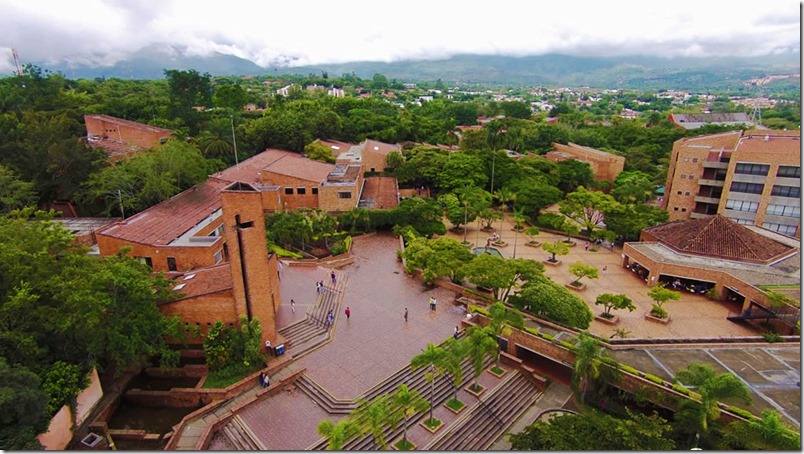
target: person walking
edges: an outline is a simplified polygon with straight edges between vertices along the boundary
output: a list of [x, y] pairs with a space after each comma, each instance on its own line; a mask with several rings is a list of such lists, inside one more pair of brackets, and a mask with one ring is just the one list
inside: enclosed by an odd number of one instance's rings
[[349, 320], [351, 312], [349, 307], [347, 306], [345, 313], [347, 320]]
[[316, 288], [317, 294], [320, 294], [321, 292], [321, 284], [318, 280], [316, 283]]
[[459, 331], [459, 327], [457, 326], [455, 326], [453, 336], [456, 339], [458, 339]]
[[408, 320], [408, 308], [405, 308], [404, 315], [404, 319], [406, 323]]
[[296, 314], [295, 313], [295, 303], [294, 299], [291, 299], [290, 303], [292, 311], [292, 313]]
[[334, 270], [332, 270], [330, 274], [331, 276], [331, 280], [333, 285], [336, 284], [336, 274]]
[[266, 340], [265, 342], [265, 346], [268, 352], [269, 356], [273, 356], [273, 352], [270, 340]]
[[602, 268], [602, 272], [605, 273], [607, 270], [607, 265]]

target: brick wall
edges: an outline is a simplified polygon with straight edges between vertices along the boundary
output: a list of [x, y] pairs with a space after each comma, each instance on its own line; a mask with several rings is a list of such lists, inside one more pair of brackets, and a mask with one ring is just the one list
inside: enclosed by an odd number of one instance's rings
[[[319, 197], [320, 195], [319, 203], [321, 208], [328, 212], [341, 212], [348, 211], [356, 207], [359, 202], [359, 190], [360, 186], [350, 185], [352, 186], [325, 186], [320, 188]], [[341, 198], [338, 193], [348, 193], [350, 198]]]
[[[236, 326], [239, 320], [234, 304], [234, 297], [231, 290], [202, 295], [160, 305], [159, 310], [167, 317], [178, 316], [184, 324], [198, 326], [203, 337], [207, 334], [208, 330], [214, 322], [219, 321], [230, 327]], [[201, 343], [204, 339], [198, 338], [188, 339], [188, 343]]]
[[689, 148], [677, 142], [672, 152], [669, 164], [665, 192], [665, 207], [669, 214], [669, 221], [690, 219], [690, 215], [693, 211], [696, 205], [694, 198], [698, 195], [700, 187], [699, 181], [703, 174], [703, 163], [709, 153], [709, 148]]
[[[315, 208], [319, 207], [319, 195], [313, 194], [313, 188], [321, 188], [320, 182], [316, 182], [302, 179], [286, 175], [274, 173], [269, 171], [263, 171], [260, 178], [263, 184], [275, 186], [279, 186], [278, 199], [277, 204], [282, 203], [273, 209], [290, 210], [295, 210], [299, 208]], [[305, 194], [300, 196], [297, 189], [304, 188]], [[292, 188], [293, 194], [286, 194], [286, 188]], [[273, 201], [269, 204], [273, 206]]]
[[[256, 191], [246, 191], [224, 190], [221, 194], [223, 210], [223, 219], [232, 269], [234, 302], [237, 315], [247, 315], [250, 311], [251, 317], [260, 319], [264, 341], [269, 338], [275, 346], [277, 341], [276, 318], [276, 310], [281, 301], [279, 292], [277, 259], [268, 255], [265, 237], [265, 228], [260, 193]], [[239, 218], [240, 226], [236, 226]]]
[[165, 130], [153, 130], [149, 128], [139, 128], [106, 120], [90, 116], [85, 116], [85, 121], [87, 133], [94, 136], [103, 137], [124, 143], [139, 146], [145, 148], [152, 148], [158, 146], [161, 140], [170, 138], [171, 131]]
[[372, 150], [369, 150], [368, 147], [362, 152], [362, 161], [363, 171], [366, 172], [372, 171], [372, 167], [375, 172], [382, 172], [387, 165], [386, 155]]

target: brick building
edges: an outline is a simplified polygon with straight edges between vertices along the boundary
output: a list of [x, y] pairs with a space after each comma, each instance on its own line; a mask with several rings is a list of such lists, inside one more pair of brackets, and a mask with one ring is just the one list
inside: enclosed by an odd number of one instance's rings
[[621, 263], [644, 279], [649, 286], [663, 283], [669, 288], [700, 293], [714, 289], [714, 293], [732, 312], [730, 319], [768, 318], [782, 321], [789, 328], [794, 326], [800, 315], [800, 310], [791, 306], [773, 308], [767, 299], [766, 290], [775, 288], [795, 290], [780, 290], [795, 299], [799, 299], [800, 275], [800, 241], [760, 227], [740, 225], [724, 216], [716, 215], [707, 218], [673, 222], [643, 230], [640, 242], [624, 243]]
[[570, 143], [566, 145], [553, 143], [553, 150], [544, 155], [544, 158], [554, 162], [558, 162], [573, 159], [590, 164], [595, 180], [600, 181], [613, 181], [623, 171], [625, 159], [624, 157], [616, 155], [592, 148]]
[[87, 143], [91, 146], [103, 149], [113, 161], [117, 161], [128, 158], [140, 151], [156, 147], [170, 138], [173, 131], [106, 115], [85, 115], [84, 119], [87, 132]]
[[721, 213], [741, 224], [761, 226], [783, 234], [800, 238], [800, 192], [801, 182], [800, 131], [747, 130], [681, 139], [674, 143], [669, 164], [663, 204], [671, 221], [701, 218]]
[[353, 145], [347, 152], [337, 154], [337, 164], [361, 164], [364, 172], [382, 172], [387, 166], [387, 156], [393, 152], [401, 152], [401, 146], [394, 144], [389, 144], [368, 139], [358, 145]]
[[747, 114], [739, 113], [714, 113], [684, 114], [674, 113], [669, 115], [668, 119], [678, 126], [687, 129], [697, 129], [705, 125], [732, 126], [736, 127], [743, 126], [753, 127], [757, 125]]

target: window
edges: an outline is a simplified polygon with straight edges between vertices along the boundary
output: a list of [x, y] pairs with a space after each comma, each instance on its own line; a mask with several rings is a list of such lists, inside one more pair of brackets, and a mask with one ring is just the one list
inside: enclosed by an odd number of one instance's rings
[[693, 163], [697, 163], [698, 162], [698, 158], [697, 157], [694, 157], [693, 159], [692, 157], [692, 161]]
[[685, 157], [684, 160], [684, 162], [689, 162], [689, 157]]
[[341, 199], [351, 199], [352, 197], [352, 196], [351, 192], [338, 192], [338, 198]]
[[218, 234], [218, 236], [223, 236], [223, 234], [225, 230], [225, 225], [223, 224], [221, 224], [216, 230]]
[[679, 207], [674, 207], [674, 211], [679, 211]]
[[796, 166], [780, 166], [777, 172], [777, 176], [780, 177], [801, 178], [801, 168]]
[[786, 186], [774, 185], [772, 191], [771, 195], [776, 196], [791, 197], [796, 198], [800, 197], [800, 188], [798, 187]]
[[692, 173], [691, 175], [690, 173], [689, 178], [691, 180], [695, 179], [695, 177]]
[[749, 183], [739, 182], [732, 182], [730, 190], [734, 192], [739, 192], [755, 194], [761, 194], [764, 189], [764, 185], [762, 184]]
[[306, 193], [306, 188], [304, 187], [299, 187], [296, 189], [296, 193], [299, 195], [305, 195]]
[[775, 204], [769, 204], [766, 211], [766, 214], [773, 215], [792, 217], [800, 217], [800, 207], [796, 206], [781, 205]]
[[742, 163], [737, 163], [735, 167], [735, 173], [740, 174], [760, 175], [765, 176], [769, 173], [769, 165], [762, 164]]
[[754, 202], [735, 200], [729, 199], [726, 204], [726, 208], [732, 210], [756, 213], [758, 209], [759, 204], [758, 202]]
[[683, 212], [685, 212], [688, 210], [685, 208], [681, 208], [682, 213]]
[[686, 194], [684, 195], [689, 196], [690, 194], [690, 192], [688, 191], [684, 193]]
[[731, 218], [731, 219], [739, 224], [746, 225], [754, 225], [754, 224], [753, 220], [748, 219], [736, 218]]
[[685, 174], [681, 174], [680, 178], [682, 179], [686, 179], [687, 177], [687, 175]]
[[215, 264], [217, 264], [221, 262], [223, 257], [223, 253], [222, 250], [218, 250], [214, 255]]
[[318, 189], [317, 187], [313, 187], [312, 189], [311, 187], [311, 192], [313, 195], [317, 195], [318, 193]]
[[790, 236], [795, 236], [798, 229], [798, 227], [794, 225], [790, 225], [770, 223], [763, 223], [763, 228], [774, 231]]
[[134, 257], [136, 258], [142, 263], [152, 268], [152, 261], [151, 257]]
[[168, 270], [171, 271], [175, 271], [177, 270], [176, 261], [175, 257], [167, 257], [167, 262]]
[[289, 187], [286, 187], [285, 190], [285, 194], [288, 195], [292, 195], [293, 193], [293, 188]]
[[681, 195], [682, 193], [682, 191], [677, 191], [677, 195]]

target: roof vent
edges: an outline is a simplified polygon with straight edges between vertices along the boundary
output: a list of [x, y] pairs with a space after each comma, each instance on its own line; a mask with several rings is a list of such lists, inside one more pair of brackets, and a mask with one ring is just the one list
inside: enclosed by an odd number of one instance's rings
[[182, 289], [187, 285], [184, 283], [182, 283], [177, 285], [172, 289], [175, 291], [177, 291]]
[[183, 280], [185, 280], [185, 281], [193, 279], [196, 275], [197, 274], [189, 274], [191, 275], [187, 275]]

